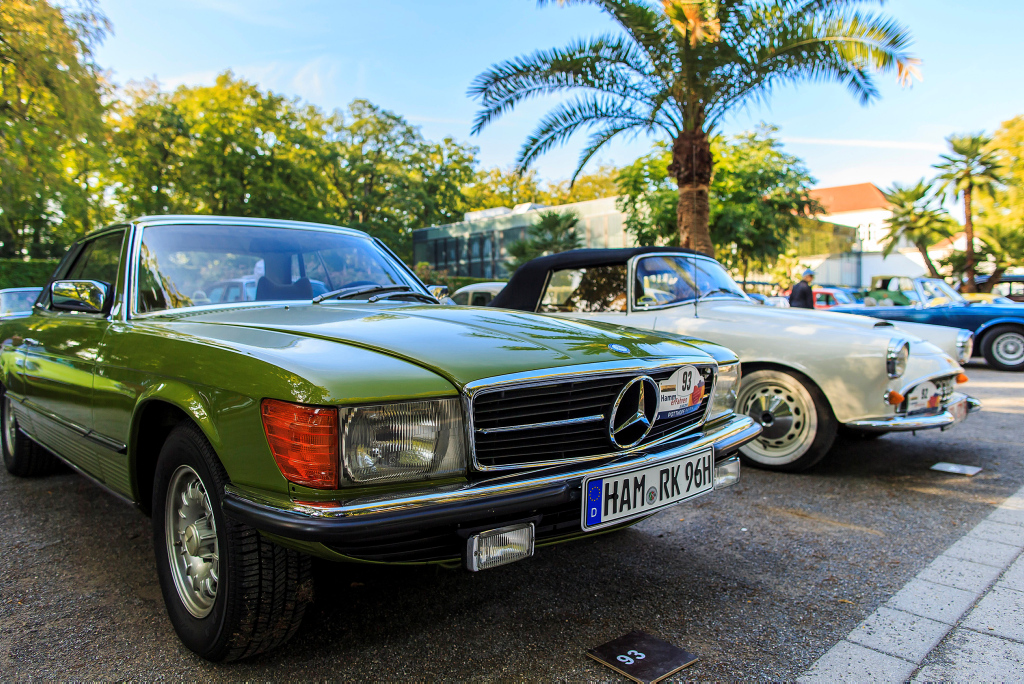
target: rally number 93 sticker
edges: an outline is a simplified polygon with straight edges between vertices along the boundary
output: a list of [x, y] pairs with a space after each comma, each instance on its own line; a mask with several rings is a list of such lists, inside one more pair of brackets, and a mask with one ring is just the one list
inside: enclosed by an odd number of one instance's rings
[[679, 368], [667, 379], [659, 383], [660, 391], [660, 399], [658, 413], [658, 420], [673, 418], [685, 415], [698, 410], [705, 395], [705, 380], [696, 367], [688, 365]]

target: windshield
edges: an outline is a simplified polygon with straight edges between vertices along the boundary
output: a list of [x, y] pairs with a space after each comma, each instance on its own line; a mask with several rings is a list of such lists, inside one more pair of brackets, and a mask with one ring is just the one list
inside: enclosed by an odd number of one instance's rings
[[722, 297], [734, 297], [747, 300], [746, 295], [720, 264], [709, 259], [681, 255], [677, 256], [655, 256], [642, 258], [637, 264], [634, 291], [635, 304], [639, 309], [691, 301], [698, 296], [703, 298]]
[[837, 290], [832, 293], [837, 301], [841, 304], [851, 304], [855, 303], [853, 299], [849, 294], [841, 290]]
[[38, 297], [40, 290], [36, 289], [37, 290], [9, 292], [3, 293], [0, 297], [0, 315], [31, 311], [34, 303]]
[[938, 279], [921, 279], [920, 282], [925, 295], [925, 304], [961, 303], [965, 301], [961, 295], [952, 288], [949, 284], [942, 280]]
[[371, 241], [358, 236], [324, 230], [216, 225], [167, 225], [145, 227], [140, 245], [136, 309], [140, 313], [196, 306], [254, 301], [310, 300], [315, 296], [345, 287], [406, 285], [421, 293], [420, 285]]

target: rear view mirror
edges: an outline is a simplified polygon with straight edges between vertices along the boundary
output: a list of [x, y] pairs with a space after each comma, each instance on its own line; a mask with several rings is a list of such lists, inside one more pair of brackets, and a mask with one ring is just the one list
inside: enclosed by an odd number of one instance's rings
[[60, 280], [52, 283], [51, 288], [51, 305], [53, 309], [91, 313], [102, 313], [109, 288], [108, 284], [92, 280]]

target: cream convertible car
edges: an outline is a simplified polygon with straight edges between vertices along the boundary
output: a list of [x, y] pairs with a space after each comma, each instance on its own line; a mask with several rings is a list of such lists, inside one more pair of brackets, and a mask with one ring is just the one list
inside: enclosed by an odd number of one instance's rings
[[831, 449], [839, 429], [869, 437], [892, 432], [952, 427], [981, 406], [978, 401], [954, 390], [957, 383], [967, 380], [959, 364], [971, 358], [971, 332], [935, 326], [894, 324], [866, 317], [799, 309], [781, 309], [755, 305], [716, 260], [681, 248], [579, 249], [536, 259], [520, 267], [490, 306], [596, 319], [630, 326], [678, 333], [715, 342], [736, 351], [744, 367], [735, 411], [749, 415], [763, 426], [762, 437], [740, 449], [745, 462], [771, 470], [799, 471], [816, 464]]

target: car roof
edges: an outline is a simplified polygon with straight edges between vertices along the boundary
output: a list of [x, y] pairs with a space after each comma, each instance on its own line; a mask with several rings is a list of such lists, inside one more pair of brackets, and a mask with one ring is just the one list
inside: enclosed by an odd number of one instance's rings
[[[999, 282], [1024, 282], [1024, 275], [1014, 275], [1002, 274], [1000, 278]], [[987, 282], [991, 276], [987, 275], [980, 275], [976, 277], [976, 282], [981, 283]]]
[[111, 229], [122, 228], [130, 224], [134, 224], [142, 226], [184, 224], [195, 225], [225, 225], [278, 228], [326, 230], [344, 233], [368, 239], [372, 239], [370, 235], [362, 231], [342, 226], [327, 224], [278, 219], [228, 216], [167, 214], [169, 215], [145, 215], [134, 218], [127, 222], [104, 227], [90, 233], [86, 237], [94, 236]]
[[637, 247], [617, 249], [576, 249], [536, 258], [524, 264], [517, 269], [507, 285], [491, 302], [490, 306], [528, 311], [535, 310], [549, 271], [558, 270], [624, 264], [634, 256], [653, 253], [667, 253], [690, 254], [710, 259], [708, 256], [690, 249], [675, 247]]

